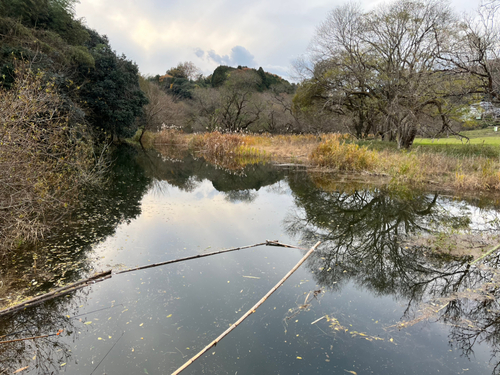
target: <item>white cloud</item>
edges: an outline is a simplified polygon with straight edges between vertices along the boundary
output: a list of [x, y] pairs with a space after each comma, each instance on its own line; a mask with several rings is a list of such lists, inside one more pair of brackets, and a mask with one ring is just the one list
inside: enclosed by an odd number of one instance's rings
[[[124, 53], [139, 65], [140, 71], [147, 74], [159, 74], [183, 61], [192, 61], [201, 68], [204, 74], [209, 74], [221, 63], [234, 66], [243, 65], [254, 67], [262, 66], [265, 70], [284, 75], [293, 59], [305, 52], [318, 24], [325, 18], [327, 12], [335, 6], [342, 3], [329, 0], [311, 0], [307, 3], [299, 0], [280, 1], [272, 0], [217, 0], [205, 1], [195, 0], [171, 1], [149, 0], [85, 0], [76, 6], [77, 16], [85, 18], [88, 25], [109, 37], [112, 47], [120, 53]], [[453, 0], [458, 9], [466, 9], [465, 0]], [[373, 2], [364, 0], [367, 5]]]

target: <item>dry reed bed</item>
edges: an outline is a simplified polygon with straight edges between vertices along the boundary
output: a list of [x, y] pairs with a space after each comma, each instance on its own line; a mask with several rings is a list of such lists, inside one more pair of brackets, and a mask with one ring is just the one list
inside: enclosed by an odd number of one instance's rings
[[423, 186], [430, 183], [457, 190], [473, 190], [496, 191], [500, 190], [500, 160], [485, 157], [451, 156], [434, 152], [390, 150], [376, 151], [352, 142], [349, 136], [340, 134], [304, 135], [280, 135], [222, 134], [217, 132], [201, 134], [184, 134], [178, 131], [169, 130], [155, 135], [154, 145], [159, 146], [167, 144], [185, 148], [201, 155], [211, 163], [230, 169], [240, 169], [249, 164], [270, 161], [300, 163], [318, 167], [326, 171], [336, 171], [347, 173], [381, 175], [389, 177], [393, 185]]

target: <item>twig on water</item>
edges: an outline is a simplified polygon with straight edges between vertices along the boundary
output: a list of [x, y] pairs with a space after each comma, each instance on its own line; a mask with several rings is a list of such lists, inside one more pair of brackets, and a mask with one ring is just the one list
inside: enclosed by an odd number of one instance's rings
[[185, 363], [185, 364], [172, 373], [172, 375], [177, 375], [185, 369], [221, 340], [228, 334], [233, 330], [243, 321], [250, 315], [255, 312], [257, 308], [261, 306], [267, 299], [273, 293], [293, 274], [312, 253], [319, 245], [322, 242], [317, 242], [291, 270], [258, 302], [249, 310], [225, 331], [202, 350]]
[[[39, 296], [27, 301], [3, 310], [0, 310], [0, 317], [41, 303], [69, 293], [95, 283], [112, 277], [112, 270], [107, 270], [107, 271], [94, 275], [88, 278], [65, 286], [48, 293]], [[174, 263], [210, 256], [229, 252], [261, 246], [274, 246], [307, 250], [299, 247], [283, 244], [277, 241], [267, 240], [265, 242], [252, 245], [228, 249], [177, 259], [123, 270], [115, 273], [115, 275], [145, 269], [151, 268]]]
[[471, 262], [470, 265], [473, 265], [478, 262], [484, 258], [488, 256], [495, 251], [500, 248], [500, 244], [499, 244], [492, 249], [488, 251], [488, 252], [477, 259]]
[[123, 332], [121, 336], [118, 339], [108, 351], [106, 354], [97, 365], [91, 373], [90, 375], [94, 374], [94, 373], [99, 366], [104, 360], [111, 351], [123, 336], [125, 332]]
[[68, 285], [64, 286], [53, 291], [39, 296], [22, 303], [0, 311], [0, 316], [8, 314], [26, 308], [39, 304], [46, 301], [69, 293], [89, 285], [106, 279], [111, 277], [111, 270], [109, 270], [104, 272], [96, 274], [90, 277]]
[[0, 341], [0, 344], [4, 344], [23, 341], [29, 340], [32, 340], [41, 338], [45, 338], [49, 337], [56, 336], [60, 335], [61, 331], [62, 333], [63, 331], [61, 328], [57, 333], [44, 335], [38, 336], [28, 337], [26, 338], [16, 339], [5, 341]]

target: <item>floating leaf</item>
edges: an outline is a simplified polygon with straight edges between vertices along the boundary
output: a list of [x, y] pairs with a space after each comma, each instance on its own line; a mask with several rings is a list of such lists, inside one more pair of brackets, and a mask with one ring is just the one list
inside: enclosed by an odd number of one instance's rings
[[354, 371], [343, 370], [346, 372], [354, 375], [356, 375], [358, 374]]
[[86, 325], [90, 325], [92, 322], [93, 321], [88, 321], [84, 323]]
[[21, 372], [29, 368], [29, 366], [28, 366], [21, 368], [13, 372], [13, 374], [16, 374]]
[[169, 314], [167, 317], [168, 318], [169, 318], [173, 315], [171, 314]]
[[297, 359], [302, 360], [302, 357], [298, 356], [297, 355]]

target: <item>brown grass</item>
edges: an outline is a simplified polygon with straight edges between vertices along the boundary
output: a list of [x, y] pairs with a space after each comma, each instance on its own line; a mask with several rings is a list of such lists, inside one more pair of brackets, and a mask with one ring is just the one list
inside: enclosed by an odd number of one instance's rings
[[495, 158], [472, 156], [453, 156], [441, 153], [426, 152], [419, 149], [412, 151], [389, 149], [378, 151], [357, 144], [346, 135], [334, 134], [310, 135], [276, 135], [222, 134], [217, 132], [201, 134], [183, 134], [177, 131], [170, 130], [156, 134], [154, 144], [158, 146], [165, 143], [181, 145], [187, 147], [196, 154], [205, 157], [209, 162], [230, 169], [240, 169], [249, 164], [270, 161], [284, 163], [304, 164], [325, 171], [333, 171], [358, 175], [385, 177], [393, 187], [411, 187], [431, 185], [458, 191], [500, 191], [500, 162]]

